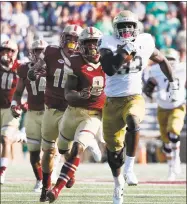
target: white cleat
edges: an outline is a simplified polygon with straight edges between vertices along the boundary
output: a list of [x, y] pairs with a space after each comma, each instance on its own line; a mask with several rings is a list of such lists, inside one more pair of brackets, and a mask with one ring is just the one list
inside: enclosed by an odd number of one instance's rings
[[92, 145], [90, 146], [88, 146], [89, 151], [91, 152], [94, 158], [94, 159], [96, 162], [100, 162], [102, 157], [102, 155], [100, 149], [96, 140], [93, 140]]
[[55, 168], [53, 168], [53, 171], [51, 175], [51, 181], [52, 185], [55, 185], [58, 178], [57, 175], [57, 169]]
[[129, 173], [124, 173], [124, 178], [126, 182], [129, 186], [135, 186], [139, 183], [138, 182], [136, 175], [135, 176], [134, 172], [127, 172]]
[[0, 176], [0, 184], [4, 184], [5, 180], [5, 171], [3, 171], [3, 172]]
[[123, 202], [123, 193], [124, 185], [119, 185], [121, 186], [118, 186], [114, 188], [113, 199], [113, 204], [122, 204]]
[[43, 185], [42, 186], [42, 181], [41, 180], [37, 180], [35, 186], [33, 190], [35, 191], [33, 192], [40, 193], [41, 192]]

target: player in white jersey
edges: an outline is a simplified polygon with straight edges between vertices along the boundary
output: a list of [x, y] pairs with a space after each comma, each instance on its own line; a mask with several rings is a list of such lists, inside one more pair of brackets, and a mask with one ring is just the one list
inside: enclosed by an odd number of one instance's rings
[[149, 74], [149, 78], [144, 88], [144, 92], [148, 97], [152, 98], [152, 94], [156, 86], [157, 88], [156, 100], [158, 105], [157, 116], [160, 128], [160, 132], [163, 143], [163, 150], [166, 156], [168, 164], [169, 169], [168, 180], [172, 181], [176, 179], [176, 174], [179, 174], [181, 170], [180, 167], [180, 134], [184, 124], [184, 119], [186, 111], [185, 101], [186, 85], [186, 63], [179, 63], [179, 55], [177, 51], [171, 48], [164, 50], [164, 54], [171, 63], [172, 68], [179, 86], [179, 96], [177, 101], [171, 102], [168, 96], [169, 87], [169, 83], [167, 79], [161, 71], [158, 64], [153, 65], [151, 69]]
[[[137, 185], [138, 182], [133, 170], [135, 155], [139, 139], [139, 123], [143, 120], [145, 109], [145, 103], [141, 94], [142, 92], [142, 70], [147, 66], [149, 58], [150, 59], [160, 64], [162, 70], [165, 74], [169, 81], [171, 86], [170, 93], [170, 98], [175, 101], [177, 84], [174, 82], [174, 78], [168, 61], [155, 47], [154, 41], [150, 34], [143, 33], [139, 35], [138, 21], [136, 15], [130, 11], [124, 10], [119, 13], [113, 20], [114, 34], [113, 36], [105, 36], [100, 39], [98, 43], [101, 56], [101, 62], [103, 70], [106, 74], [106, 83], [105, 92], [107, 97], [103, 112], [103, 124], [104, 138], [107, 145], [108, 162], [113, 174], [115, 186], [114, 190], [113, 201], [114, 204], [121, 204], [123, 201], [123, 196], [124, 178], [129, 185]], [[124, 177], [121, 173], [121, 167], [124, 163], [124, 154], [123, 156], [124, 142], [126, 147], [126, 156], [124, 170]], [[125, 126], [127, 126], [125, 135]]]

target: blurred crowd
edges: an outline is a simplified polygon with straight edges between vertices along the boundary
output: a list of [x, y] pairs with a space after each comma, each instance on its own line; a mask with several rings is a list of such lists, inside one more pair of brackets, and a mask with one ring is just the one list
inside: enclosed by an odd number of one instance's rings
[[94, 26], [102, 31], [105, 35], [111, 35], [113, 31], [112, 20], [120, 10], [128, 9], [137, 14], [142, 24], [142, 31], [150, 33], [154, 36], [157, 48], [162, 49], [162, 48], [171, 47], [177, 49], [180, 53], [181, 57], [181, 61], [186, 61], [186, 2], [118, 2], [42, 2], [30, 1], [28, 2], [0, 2], [0, 13], [1, 35], [1, 42], [9, 38], [15, 39], [19, 46], [19, 57], [22, 61], [28, 53], [28, 49], [30, 46], [34, 37], [37, 36], [42, 27], [43, 31], [61, 32], [67, 24], [77, 24], [83, 27], [88, 26]]

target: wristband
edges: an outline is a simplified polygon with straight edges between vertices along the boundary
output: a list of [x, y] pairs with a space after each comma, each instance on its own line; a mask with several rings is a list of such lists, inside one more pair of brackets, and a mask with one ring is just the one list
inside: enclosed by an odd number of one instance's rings
[[171, 82], [170, 81], [170, 86], [172, 90], [178, 90], [179, 89], [178, 82], [176, 79], [175, 81]]

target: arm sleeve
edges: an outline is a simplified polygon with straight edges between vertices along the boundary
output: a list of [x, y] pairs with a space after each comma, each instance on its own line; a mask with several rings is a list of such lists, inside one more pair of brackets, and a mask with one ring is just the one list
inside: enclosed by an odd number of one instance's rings
[[120, 54], [118, 54], [114, 55], [112, 51], [108, 49], [101, 49], [100, 51], [101, 55], [101, 59], [100, 60], [102, 67], [103, 71], [109, 76], [111, 76], [115, 74], [119, 69], [123, 63], [124, 61], [123, 56]]

